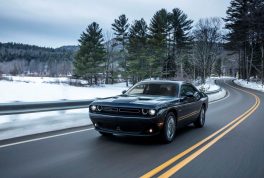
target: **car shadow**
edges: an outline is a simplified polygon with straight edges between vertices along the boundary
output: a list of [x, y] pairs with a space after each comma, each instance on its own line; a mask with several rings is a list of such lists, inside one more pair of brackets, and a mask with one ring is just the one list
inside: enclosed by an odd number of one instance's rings
[[[133, 145], [151, 146], [154, 145], [164, 145], [164, 144], [160, 138], [159, 136], [138, 136], [140, 137], [132, 136], [124, 136], [120, 135], [106, 136], [102, 136], [99, 134], [98, 134], [99, 136], [98, 141], [109, 142], [115, 143], [119, 143]], [[177, 130], [177, 132], [175, 136], [174, 143], [178, 139], [186, 134], [187, 133], [197, 129], [192, 125], [187, 125], [189, 126], [186, 126]]]

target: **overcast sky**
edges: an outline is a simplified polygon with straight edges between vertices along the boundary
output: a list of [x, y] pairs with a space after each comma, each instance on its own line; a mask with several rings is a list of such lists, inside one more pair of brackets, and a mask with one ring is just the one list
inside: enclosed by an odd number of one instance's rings
[[129, 19], [130, 23], [136, 19], [144, 18], [148, 23], [155, 12], [161, 8], [165, 8], [169, 11], [176, 7], [182, 9], [189, 17], [195, 21], [201, 18], [212, 17], [225, 17], [225, 12], [231, 0], [0, 0], [0, 42], [15, 42], [50, 47], [58, 47], [64, 45], [76, 45], [78, 44], [77, 40], [82, 32], [91, 22], [96, 21], [103, 29], [105, 31], [111, 30], [111, 25], [113, 22], [114, 18], [116, 18], [121, 14], [126, 14]]

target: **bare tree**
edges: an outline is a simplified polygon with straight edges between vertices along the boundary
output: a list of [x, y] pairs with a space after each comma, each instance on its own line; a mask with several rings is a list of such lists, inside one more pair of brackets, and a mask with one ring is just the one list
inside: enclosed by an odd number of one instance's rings
[[194, 31], [193, 30], [194, 42], [194, 54], [193, 56], [196, 64], [197, 68], [201, 73], [202, 82], [205, 83], [205, 81], [206, 77], [210, 76], [213, 68], [213, 66], [217, 59], [222, 46], [221, 43], [222, 39], [221, 24], [221, 19], [216, 17], [212, 18], [200, 19], [196, 25]]
[[[113, 33], [109, 31], [108, 31], [104, 34], [104, 38], [106, 42], [105, 43], [106, 56], [105, 67], [105, 83], [108, 84], [109, 84], [109, 79], [110, 75], [112, 75], [113, 67], [113, 62], [114, 48], [116, 44], [115, 41]], [[114, 76], [110, 76], [112, 77]]]

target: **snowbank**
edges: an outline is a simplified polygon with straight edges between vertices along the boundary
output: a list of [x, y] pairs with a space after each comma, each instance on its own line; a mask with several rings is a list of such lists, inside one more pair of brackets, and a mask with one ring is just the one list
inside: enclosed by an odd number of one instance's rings
[[215, 79], [213, 78], [208, 78], [206, 81], [206, 83], [201, 85], [196, 86], [197, 88], [198, 89], [205, 92], [206, 93], [216, 92], [216, 91], [220, 90], [220, 86], [219, 86], [215, 84]]
[[78, 109], [74, 110], [60, 111], [45, 112], [25, 114], [10, 115], [4, 116], [0, 116], [0, 140], [18, 137], [40, 133], [48, 132], [63, 129], [89, 125], [91, 124], [88, 113], [88, 109]]
[[238, 85], [243, 87], [252, 89], [257, 90], [263, 92], [264, 92], [264, 86], [262, 84], [254, 82], [248, 82], [244, 80], [240, 79], [235, 80], [233, 81]]
[[219, 100], [225, 97], [227, 94], [226, 90], [221, 88], [220, 91], [216, 92], [218, 93], [208, 94], [208, 98], [209, 102], [211, 102]]
[[209, 78], [206, 80], [206, 84], [198, 86], [197, 88], [201, 90], [205, 90], [203, 91], [208, 94], [208, 98], [209, 102], [211, 102], [221, 99], [225, 97], [227, 93], [226, 90], [225, 90], [218, 85], [215, 84], [215, 80], [220, 78]]

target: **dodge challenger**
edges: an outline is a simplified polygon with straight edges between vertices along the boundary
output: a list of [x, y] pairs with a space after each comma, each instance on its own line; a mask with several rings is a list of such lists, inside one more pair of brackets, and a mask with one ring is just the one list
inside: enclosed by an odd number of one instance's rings
[[126, 91], [123, 91], [121, 95], [105, 98], [97, 99], [90, 104], [89, 109], [89, 114], [95, 128], [98, 132], [105, 136], [113, 135], [111, 134], [138, 136], [150, 136], [159, 135], [165, 143], [169, 143], [173, 141], [177, 129], [192, 123], [199, 128], [203, 127], [205, 123], [205, 114], [208, 107], [208, 98], [206, 94], [196, 89], [192, 84], [182, 81], [175, 81], [153, 80], [151, 81], [143, 81], [136, 84]]

